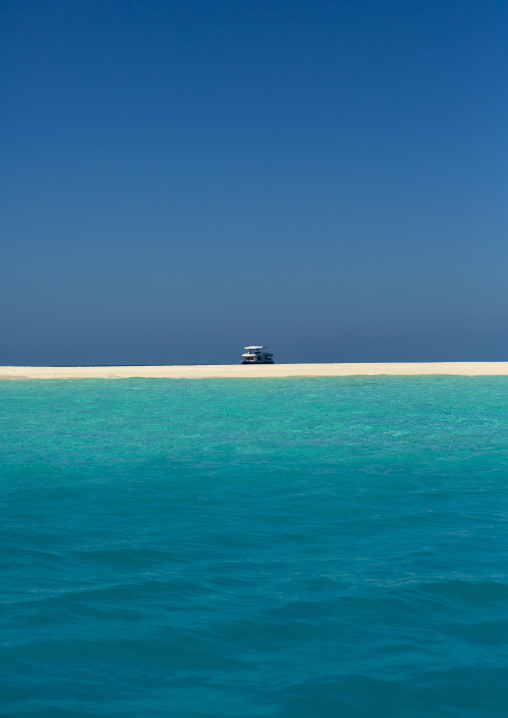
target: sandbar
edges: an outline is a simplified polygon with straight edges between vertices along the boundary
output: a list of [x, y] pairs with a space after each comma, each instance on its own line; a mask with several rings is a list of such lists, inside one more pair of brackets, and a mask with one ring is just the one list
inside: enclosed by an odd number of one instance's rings
[[207, 378], [271, 378], [294, 377], [322, 377], [366, 375], [394, 375], [407, 376], [430, 375], [491, 376], [508, 376], [508, 362], [407, 362], [405, 363], [332, 363], [253, 365], [186, 365], [148, 366], [71, 366], [67, 367], [31, 366], [8, 366], [0, 367], [0, 380], [53, 379], [74, 379], [93, 378], [97, 379], [142, 378], [186, 378], [190, 379]]

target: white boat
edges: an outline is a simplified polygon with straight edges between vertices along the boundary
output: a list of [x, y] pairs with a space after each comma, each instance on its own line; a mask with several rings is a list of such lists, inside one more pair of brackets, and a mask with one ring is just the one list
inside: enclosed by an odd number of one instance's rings
[[249, 346], [245, 348], [245, 352], [242, 356], [242, 364], [263, 363], [274, 364], [273, 356], [273, 352], [262, 351], [269, 347], [261, 346]]

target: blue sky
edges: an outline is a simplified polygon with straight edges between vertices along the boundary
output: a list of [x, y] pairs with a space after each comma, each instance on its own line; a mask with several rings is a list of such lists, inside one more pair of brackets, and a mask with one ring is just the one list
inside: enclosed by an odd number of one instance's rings
[[6, 0], [2, 7], [0, 39], [2, 66], [2, 192], [0, 296], [0, 364], [120, 364], [235, 363], [246, 344], [270, 344], [278, 361], [508, 360], [508, 131], [508, 6], [501, 2], [329, 0], [123, 2]]

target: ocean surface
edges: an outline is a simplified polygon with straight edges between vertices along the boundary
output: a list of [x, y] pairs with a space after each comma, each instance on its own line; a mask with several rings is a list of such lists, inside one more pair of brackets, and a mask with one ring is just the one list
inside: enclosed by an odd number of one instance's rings
[[0, 649], [0, 715], [15, 718], [181, 718], [233, 717], [238, 718], [488, 718], [508, 715], [508, 377], [350, 377], [302, 379], [101, 379], [0, 382], [1, 498]]

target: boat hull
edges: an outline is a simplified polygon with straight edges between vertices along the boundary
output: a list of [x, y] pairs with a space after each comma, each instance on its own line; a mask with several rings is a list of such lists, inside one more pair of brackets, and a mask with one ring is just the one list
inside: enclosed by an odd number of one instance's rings
[[263, 360], [259, 361], [242, 361], [241, 364], [248, 365], [254, 365], [265, 364], [274, 364], [274, 360]]

